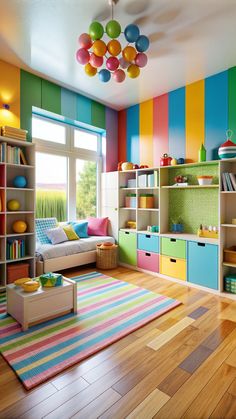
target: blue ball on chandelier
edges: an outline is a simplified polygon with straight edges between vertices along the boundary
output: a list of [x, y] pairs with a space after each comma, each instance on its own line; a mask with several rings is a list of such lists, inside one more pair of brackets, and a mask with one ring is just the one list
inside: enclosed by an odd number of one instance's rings
[[133, 24], [130, 24], [125, 28], [124, 33], [125, 37], [127, 41], [131, 43], [136, 42], [139, 37], [140, 33], [140, 31], [137, 25]]
[[148, 37], [144, 35], [140, 35], [137, 40], [135, 44], [135, 46], [138, 52], [145, 52], [149, 47], [149, 42], [150, 44]]
[[111, 75], [110, 71], [106, 69], [101, 69], [103, 70], [100, 70], [98, 74], [99, 78], [99, 80], [105, 83], [109, 81], [111, 77]]

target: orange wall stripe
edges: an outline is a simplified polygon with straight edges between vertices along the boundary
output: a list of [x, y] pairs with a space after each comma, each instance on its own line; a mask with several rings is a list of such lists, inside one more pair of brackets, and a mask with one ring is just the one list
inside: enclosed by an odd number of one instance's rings
[[127, 160], [126, 147], [127, 142], [126, 133], [126, 111], [125, 109], [118, 112], [118, 162], [125, 161]]
[[146, 164], [152, 167], [153, 165], [153, 99], [140, 103], [140, 116], [139, 120], [140, 126], [140, 164]]
[[[0, 126], [7, 125], [19, 128], [20, 126], [20, 69], [14, 66], [0, 60], [0, 75], [1, 73], [0, 82]], [[10, 105], [10, 109], [8, 110], [3, 109], [3, 104], [7, 104]]]
[[204, 144], [204, 140], [205, 132], [204, 127], [205, 123], [204, 116], [204, 96], [205, 84], [204, 79], [200, 81], [186, 86], [186, 161], [191, 162], [198, 161], [198, 151], [202, 143]]

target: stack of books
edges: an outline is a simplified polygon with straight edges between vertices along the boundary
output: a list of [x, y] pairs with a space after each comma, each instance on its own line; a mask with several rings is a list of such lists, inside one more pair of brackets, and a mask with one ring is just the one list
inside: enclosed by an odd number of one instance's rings
[[13, 164], [22, 164], [27, 165], [27, 162], [24, 154], [21, 148], [19, 147], [15, 147], [11, 146], [4, 142], [0, 144], [0, 162], [3, 163], [3, 162]]
[[23, 239], [9, 239], [7, 242], [7, 258], [8, 260], [17, 259], [21, 258], [25, 256], [25, 240]]
[[225, 191], [236, 191], [236, 174], [232, 173], [222, 173], [222, 190]]
[[26, 136], [28, 131], [18, 128], [7, 126], [2, 126], [1, 131], [1, 135], [5, 137], [7, 137], [24, 141], [26, 141]]

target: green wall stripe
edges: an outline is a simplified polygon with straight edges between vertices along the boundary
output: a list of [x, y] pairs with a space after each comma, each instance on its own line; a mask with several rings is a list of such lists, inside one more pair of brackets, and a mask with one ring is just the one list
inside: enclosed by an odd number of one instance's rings
[[28, 130], [27, 138], [28, 142], [32, 140], [32, 107], [36, 106], [41, 109], [42, 103], [42, 95], [41, 97], [42, 89], [41, 87], [42, 83], [42, 79], [28, 72], [21, 70], [20, 75], [20, 93], [21, 91], [20, 100], [20, 112], [21, 128]]
[[42, 108], [46, 110], [57, 114], [61, 114], [61, 87], [57, 85], [46, 80], [42, 79]]
[[64, 117], [74, 120], [78, 119], [77, 118], [77, 106], [76, 93], [71, 91], [67, 89], [61, 88], [61, 113]]
[[105, 106], [95, 101], [92, 101], [92, 119], [91, 124], [94, 126], [105, 129], [106, 125], [106, 113]]
[[228, 128], [232, 130], [233, 132], [233, 136], [232, 138], [235, 143], [236, 141], [236, 67], [235, 67], [228, 69]]

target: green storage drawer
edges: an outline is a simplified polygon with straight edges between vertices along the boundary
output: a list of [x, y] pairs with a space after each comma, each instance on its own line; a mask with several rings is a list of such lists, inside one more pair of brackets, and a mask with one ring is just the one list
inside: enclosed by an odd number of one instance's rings
[[136, 233], [134, 233], [126, 231], [119, 231], [119, 258], [120, 262], [132, 265], [137, 265], [137, 237]]
[[173, 257], [177, 258], [186, 259], [186, 241], [184, 240], [166, 237], [162, 237], [161, 240], [161, 254], [164, 255]]

